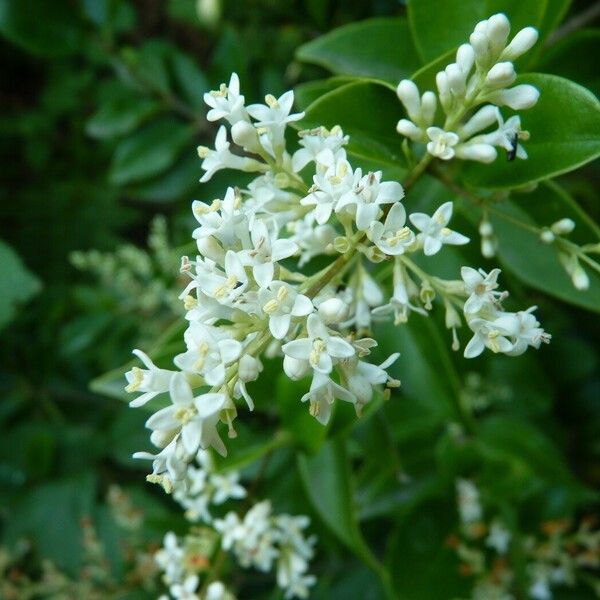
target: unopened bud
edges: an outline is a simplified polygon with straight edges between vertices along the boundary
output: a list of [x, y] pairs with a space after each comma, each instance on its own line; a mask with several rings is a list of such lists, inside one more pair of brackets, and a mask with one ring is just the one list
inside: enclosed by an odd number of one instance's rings
[[516, 78], [516, 73], [513, 64], [510, 62], [500, 62], [493, 66], [488, 73], [486, 77], [486, 83], [491, 87], [498, 88], [502, 88], [512, 84]]
[[258, 152], [262, 149], [256, 129], [253, 125], [246, 121], [242, 120], [234, 124], [231, 128], [231, 136], [234, 142], [239, 146], [250, 152]]
[[514, 110], [524, 110], [533, 107], [538, 101], [540, 93], [534, 86], [526, 84], [521, 84], [512, 88], [503, 90], [499, 90], [488, 95], [486, 99], [500, 106], [507, 106]]
[[540, 239], [543, 243], [548, 244], [552, 244], [555, 240], [555, 236], [553, 232], [549, 229], [545, 228], [541, 231], [540, 235]]
[[257, 358], [253, 357], [248, 354], [244, 354], [239, 360], [238, 375], [241, 381], [247, 382], [256, 380], [262, 370], [262, 366], [260, 362]]
[[510, 23], [506, 15], [499, 13], [490, 17], [487, 24], [486, 33], [492, 47], [493, 53], [500, 53], [505, 46], [510, 32]]
[[480, 235], [487, 237], [488, 237], [494, 234], [493, 228], [489, 220], [485, 219], [484, 218], [479, 225], [479, 229], [478, 230]]
[[526, 27], [518, 32], [503, 52], [501, 56], [502, 60], [514, 60], [528, 51], [537, 42], [539, 35], [537, 30], [532, 27]]
[[338, 298], [331, 298], [326, 300], [319, 305], [318, 310], [319, 315], [326, 324], [334, 323], [338, 323], [346, 319], [348, 312], [348, 305]]
[[296, 359], [285, 354], [283, 362], [283, 367], [284, 371], [288, 377], [293, 380], [298, 380], [303, 378], [307, 373], [309, 369], [309, 362], [305, 360]]
[[412, 120], [418, 120], [421, 112], [420, 97], [418, 89], [415, 83], [410, 80], [401, 80], [397, 88], [397, 95], [406, 108], [408, 114]]
[[342, 255], [349, 251], [351, 246], [350, 242], [347, 238], [342, 236], [337, 236], [333, 241], [333, 248]]
[[571, 233], [575, 227], [575, 223], [572, 219], [568, 218], [564, 218], [557, 221], [551, 225], [551, 229], [554, 234], [559, 235], [563, 235]]

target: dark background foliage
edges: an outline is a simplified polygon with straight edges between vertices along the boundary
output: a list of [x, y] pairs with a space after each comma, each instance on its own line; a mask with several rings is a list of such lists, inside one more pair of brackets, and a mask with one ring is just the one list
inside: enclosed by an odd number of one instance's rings
[[[181, 530], [184, 524], [165, 495], [144, 482], [145, 466], [132, 462], [130, 453], [146, 446], [145, 415], [126, 410], [122, 401], [90, 390], [90, 381], [128, 361], [132, 347], [170, 325], [168, 314], [149, 324], [143, 314], [123, 310], [121, 299], [70, 264], [69, 254], [76, 249], [110, 251], [123, 242], [144, 246], [152, 216], [164, 213], [174, 247], [189, 243], [191, 200], [218, 197], [232, 176], [221, 173], [202, 187], [195, 145], [212, 143], [215, 127], [205, 121], [202, 94], [238, 73], [250, 102], [324, 76], [327, 70], [295, 60], [297, 47], [340, 25], [375, 16], [404, 15], [405, 7], [397, 1], [278, 0], [223, 0], [217, 19], [199, 13], [193, 0], [0, 0], [1, 129], [0, 246], [0, 324], [3, 328], [0, 355], [0, 542], [10, 548], [24, 537], [32, 541], [32, 565], [46, 556], [74, 575], [81, 564], [79, 518], [92, 516], [111, 555], [115, 572], [120, 573], [119, 535], [102, 500], [110, 483], [119, 483], [131, 492], [150, 517], [144, 535], [158, 543], [168, 527]], [[403, 347], [398, 373], [405, 382], [403, 401], [386, 407], [387, 412], [358, 425], [348, 450], [356, 475], [356, 503], [368, 538], [379, 540], [376, 551], [387, 551], [396, 577], [416, 580], [413, 597], [445, 597], [414, 592], [420, 585], [427, 589], [428, 562], [449, 528], [453, 480], [478, 468], [489, 492], [526, 532], [544, 520], [592, 511], [600, 478], [600, 412], [597, 346], [599, 322], [588, 312], [528, 287], [516, 277], [511, 292], [523, 303], [537, 304], [554, 342], [538, 354], [517, 359], [487, 358], [470, 364], [454, 357], [442, 367], [430, 357], [447, 344], [432, 327], [401, 332], [389, 345]], [[598, 93], [599, 81], [593, 55], [600, 50], [597, 28], [575, 33], [588, 54], [557, 43], [545, 54], [539, 69], [569, 77]], [[368, 590], [370, 577], [365, 569], [346, 570], [353, 560], [323, 532], [320, 539], [326, 559], [316, 573], [343, 599], [354, 584]], [[480, 441], [463, 443], [448, 431], [446, 406], [470, 393], [486, 399], [479, 412], [486, 418]], [[560, 181], [593, 216], [597, 206], [598, 170], [593, 165]], [[309, 510], [297, 477], [272, 485], [268, 492], [282, 507], [302, 513]], [[284, 429], [297, 427], [302, 418], [288, 402], [297, 394], [280, 382], [264, 392], [279, 397]], [[414, 482], [399, 496], [385, 475], [390, 455]], [[307, 468], [327, 469], [340, 458], [334, 442], [328, 455], [305, 459]], [[273, 482], [295, 460], [284, 452], [269, 467]], [[313, 423], [301, 421], [307, 446], [323, 435]], [[247, 440], [255, 444], [268, 442], [249, 429]], [[432, 477], [446, 495], [428, 492]], [[576, 15], [589, 4], [581, 0], [569, 12]], [[387, 536], [389, 522], [398, 523]]]

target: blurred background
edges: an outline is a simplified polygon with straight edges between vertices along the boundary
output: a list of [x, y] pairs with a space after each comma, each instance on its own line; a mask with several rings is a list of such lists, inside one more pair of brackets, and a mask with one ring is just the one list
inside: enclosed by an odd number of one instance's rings
[[[129, 361], [132, 347], [147, 348], [180, 319], [178, 269], [180, 256], [191, 251], [192, 199], [212, 200], [237, 181], [223, 171], [201, 187], [196, 145], [212, 145], [216, 125], [206, 122], [202, 96], [238, 72], [248, 101], [257, 101], [268, 92], [276, 95], [301, 83], [323, 77], [325, 70], [295, 61], [294, 52], [302, 44], [340, 25], [375, 16], [404, 15], [405, 7], [398, 0], [78, 0], [0, 0], [1, 129], [0, 208], [0, 598], [52, 597], [48, 589], [67, 589], [65, 598], [153, 597], [152, 564], [132, 561], [132, 549], [159, 545], [166, 530], [185, 527], [170, 499], [144, 482], [145, 466], [134, 463], [130, 453], [146, 446], [145, 413], [126, 409], [121, 394], [122, 381], [102, 375]], [[554, 342], [537, 357], [524, 356], [517, 365], [500, 360], [480, 362], [481, 372], [466, 374], [461, 392], [484, 412], [491, 405], [535, 423], [560, 447], [570, 470], [588, 491], [600, 485], [600, 411], [597, 360], [598, 321], [584, 311], [537, 292], [519, 288], [515, 292], [540, 307]], [[598, 170], [592, 166], [561, 181], [592, 212], [597, 206]], [[578, 506], [563, 486], [546, 502], [532, 501], [528, 511], [546, 511], [549, 518]], [[422, 420], [398, 443], [416, 466], [429, 460], [411, 452], [416, 436], [434, 440], [434, 434]], [[600, 80], [595, 61], [587, 59], [576, 73], [597, 93]], [[422, 522], [408, 537], [433, 535]], [[527, 447], [540, 461], [550, 461], [541, 447]], [[573, 4], [573, 15], [588, 6], [585, 0]], [[520, 440], [530, 437], [526, 427]]]

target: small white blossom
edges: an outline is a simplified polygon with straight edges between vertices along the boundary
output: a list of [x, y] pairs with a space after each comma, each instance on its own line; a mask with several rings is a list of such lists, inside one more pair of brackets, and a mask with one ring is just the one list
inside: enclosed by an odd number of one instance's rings
[[229, 85], [221, 84], [219, 91], [214, 91], [204, 94], [204, 102], [211, 107], [206, 116], [207, 120], [212, 121], [216, 121], [224, 118], [228, 120], [232, 125], [241, 120], [249, 120], [244, 107], [244, 96], [240, 95], [239, 80], [237, 73], [232, 73], [230, 80]]
[[426, 132], [430, 141], [427, 145], [427, 151], [431, 154], [443, 160], [448, 160], [454, 157], [455, 153], [454, 147], [459, 143], [460, 139], [458, 135], [452, 131], [447, 132], [438, 127], [429, 127]]
[[156, 367], [150, 358], [140, 350], [136, 349], [132, 352], [143, 362], [147, 369], [142, 369], [134, 367], [124, 375], [128, 383], [125, 389], [128, 393], [139, 392], [144, 392], [130, 403], [130, 407], [138, 407], [145, 404], [161, 393], [168, 391], [174, 372]]
[[370, 240], [383, 252], [388, 255], [393, 256], [402, 254], [415, 242], [415, 235], [409, 228], [405, 226], [406, 220], [406, 212], [402, 204], [398, 202], [392, 206], [384, 222], [378, 221], [374, 221], [371, 225], [367, 233]]
[[469, 242], [469, 238], [459, 233], [450, 230], [447, 226], [451, 218], [453, 207], [452, 202], [446, 202], [439, 207], [431, 217], [423, 213], [413, 213], [408, 217], [421, 233], [417, 237], [423, 241], [424, 255], [429, 256], [434, 255], [441, 249], [443, 244], [458, 245], [463, 245]]
[[314, 309], [313, 305], [310, 299], [302, 294], [298, 294], [292, 286], [280, 281], [272, 281], [268, 288], [264, 288], [259, 291], [259, 302], [263, 311], [269, 320], [269, 328], [274, 338], [278, 339], [282, 339], [287, 335], [292, 321], [292, 317], [303, 317], [309, 315]]

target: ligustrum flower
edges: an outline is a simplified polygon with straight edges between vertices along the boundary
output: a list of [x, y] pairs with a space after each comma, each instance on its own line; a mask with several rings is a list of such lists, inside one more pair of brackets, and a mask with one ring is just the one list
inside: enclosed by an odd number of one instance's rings
[[[247, 107], [235, 73], [228, 84], [206, 96], [210, 120], [226, 120], [216, 133], [215, 150], [201, 149], [204, 182], [220, 169], [231, 168], [256, 174], [245, 188], [227, 187], [224, 197], [208, 202], [194, 201], [196, 257], [182, 259], [181, 274], [189, 279], [180, 295], [185, 311], [184, 351], [175, 356], [173, 370], [158, 368], [143, 352], [135, 352], [146, 368], [132, 368], [126, 375], [128, 392], [141, 392], [130, 404], [137, 407], [168, 391], [168, 404], [159, 408], [146, 422], [155, 452], [134, 455], [152, 461], [152, 474], [147, 477], [183, 498], [186, 484], [195, 491], [185, 509], [205, 520], [211, 501], [229, 499], [238, 490], [236, 480], [189, 472], [200, 451], [211, 447], [225, 456], [227, 450], [219, 432], [223, 422], [234, 439], [239, 403], [254, 410], [250, 382], [260, 382], [264, 358], [280, 360], [285, 375], [294, 380], [311, 377], [309, 392], [297, 400], [309, 403], [309, 412], [322, 423], [329, 421], [335, 399], [352, 403], [358, 413], [377, 393], [399, 385], [387, 372], [398, 353], [379, 365], [370, 363], [370, 350], [378, 344], [372, 330], [373, 322], [391, 318], [400, 326], [414, 313], [426, 316], [438, 300], [445, 309], [446, 325], [452, 331], [454, 348], [458, 347], [457, 331], [463, 318], [474, 335], [464, 354], [473, 358], [486, 348], [512, 356], [550, 340], [529, 309], [508, 314], [501, 305], [507, 293], [497, 290], [498, 269], [487, 273], [465, 267], [462, 281], [431, 276], [412, 260], [412, 254], [435, 255], [446, 245], [465, 245], [469, 238], [448, 228], [453, 204], [445, 201], [433, 214], [407, 213], [402, 203], [404, 189], [399, 182], [385, 181], [381, 171], [364, 172], [352, 165], [345, 150], [350, 138], [338, 126], [301, 131], [297, 148], [287, 149], [287, 127], [303, 117], [293, 111], [293, 91]], [[478, 25], [474, 45], [462, 44], [454, 62], [437, 75], [439, 96], [429, 91], [421, 95], [413, 82], [402, 81], [396, 90], [408, 113], [402, 125], [419, 144], [430, 144], [424, 158], [467, 158], [486, 162], [495, 157], [497, 146], [516, 156], [525, 156], [518, 142], [527, 138], [518, 116], [505, 121], [488, 98], [503, 92], [510, 97], [529, 92], [502, 86], [514, 78], [509, 58], [531, 42], [531, 31], [506, 47], [504, 18], [491, 18], [491, 25]], [[308, 582], [283, 568], [278, 576], [290, 594], [304, 595]], [[277, 542], [264, 537], [264, 567]], [[439, 101], [447, 120], [442, 127], [434, 124]], [[582, 280], [571, 253], [566, 264], [575, 278]], [[312, 274], [303, 273], [302, 266], [317, 258]], [[234, 549], [239, 540], [225, 536], [228, 547]], [[568, 231], [568, 224], [552, 226], [557, 232]]]
[[451, 202], [446, 202], [439, 207], [431, 217], [423, 213], [412, 213], [409, 217], [414, 226], [421, 232], [417, 237], [422, 242], [425, 255], [430, 256], [435, 254], [441, 249], [443, 244], [458, 245], [463, 245], [469, 243], [469, 238], [461, 234], [451, 230], [447, 227], [452, 215], [453, 206]]

